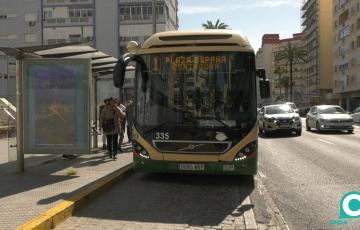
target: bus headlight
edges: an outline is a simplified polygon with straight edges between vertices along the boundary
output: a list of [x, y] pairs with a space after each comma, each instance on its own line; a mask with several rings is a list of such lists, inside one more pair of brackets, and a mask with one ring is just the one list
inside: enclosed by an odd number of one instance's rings
[[237, 161], [242, 161], [246, 159], [252, 155], [257, 151], [257, 141], [253, 141], [255, 142], [252, 142], [239, 151], [236, 155], [234, 159], [234, 161], [239, 162]]
[[136, 157], [141, 157], [146, 159], [150, 159], [150, 157], [148, 153], [140, 144], [135, 141], [133, 141], [133, 156]]

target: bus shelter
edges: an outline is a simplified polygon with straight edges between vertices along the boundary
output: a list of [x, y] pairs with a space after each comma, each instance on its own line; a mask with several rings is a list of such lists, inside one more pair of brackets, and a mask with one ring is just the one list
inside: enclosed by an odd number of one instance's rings
[[[4, 121], [9, 121], [7, 125], [2, 124], [2, 128], [9, 127], [13, 129], [2, 133], [7, 133], [7, 140], [8, 154], [7, 161], [17, 160], [19, 163], [19, 171], [24, 171], [24, 154], [28, 154], [24, 149], [24, 126], [23, 122], [25, 113], [24, 108], [32, 106], [23, 104], [27, 102], [25, 97], [19, 96], [24, 94], [24, 87], [26, 82], [22, 82], [22, 77], [23, 69], [29, 58], [37, 64], [49, 61], [53, 63], [66, 63], [66, 60], [87, 60], [89, 63], [89, 77], [88, 83], [89, 93], [87, 99], [89, 107], [86, 115], [89, 119], [87, 130], [88, 130], [88, 137], [89, 149], [98, 147], [97, 135], [98, 119], [99, 106], [105, 98], [112, 96], [119, 97], [121, 92], [113, 86], [112, 77], [113, 69], [118, 59], [87, 45], [81, 44], [74, 44], [66, 45], [62, 45], [39, 46], [33, 47], [10, 48], [0, 47], [1, 51], [17, 59], [17, 78], [16, 76], [17, 92], [16, 103], [11, 103], [4, 98], [2, 101], [1, 113]], [[17, 128], [15, 134], [13, 133], [14, 122]], [[7, 157], [2, 157], [3, 161]], [[57, 153], [65, 153], [60, 151]], [[2, 148], [5, 146], [2, 143]], [[51, 152], [56, 154], [56, 151]], [[84, 153], [90, 153], [90, 151]]]

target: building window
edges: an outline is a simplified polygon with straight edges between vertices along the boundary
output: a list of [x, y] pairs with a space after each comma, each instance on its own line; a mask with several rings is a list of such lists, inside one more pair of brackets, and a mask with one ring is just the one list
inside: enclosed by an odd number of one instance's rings
[[35, 34], [25, 34], [25, 42], [30, 43], [38, 42], [37, 41], [37, 35]]
[[360, 36], [358, 36], [357, 39], [357, 48], [359, 48], [360, 46]]
[[44, 19], [47, 19], [52, 18], [53, 14], [53, 12], [51, 11], [43, 11], [43, 15]]
[[360, 29], [360, 18], [358, 18], [357, 21], [357, 29]]
[[9, 40], [14, 39], [18, 39], [18, 35], [14, 34], [0, 34], [0, 40], [5, 39], [3, 40], [8, 39]]

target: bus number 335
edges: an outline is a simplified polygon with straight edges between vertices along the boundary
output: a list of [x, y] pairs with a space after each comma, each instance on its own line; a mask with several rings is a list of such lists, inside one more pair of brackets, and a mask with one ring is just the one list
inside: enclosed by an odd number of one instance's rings
[[170, 134], [167, 132], [156, 132], [155, 135], [155, 139], [158, 140], [168, 140], [170, 138]]

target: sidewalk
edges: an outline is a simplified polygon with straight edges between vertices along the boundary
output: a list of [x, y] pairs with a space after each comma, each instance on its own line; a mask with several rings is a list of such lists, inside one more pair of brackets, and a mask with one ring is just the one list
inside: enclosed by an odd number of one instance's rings
[[[56, 205], [73, 196], [82, 188], [128, 165], [132, 163], [132, 155], [130, 151], [131, 144], [123, 145], [123, 147], [128, 153], [118, 154], [118, 160], [111, 160], [105, 153], [105, 151], [96, 151], [90, 155], [82, 155], [75, 159], [64, 159], [60, 156], [54, 156], [50, 159], [43, 161], [39, 160], [37, 165], [33, 165], [25, 168], [26, 172], [22, 174], [10, 173], [1, 173], [0, 182], [0, 205], [1, 209], [0, 216], [0, 229], [14, 229], [33, 219]], [[73, 176], [67, 175], [72, 168], [75, 173]], [[3, 167], [0, 164], [0, 173]]]

